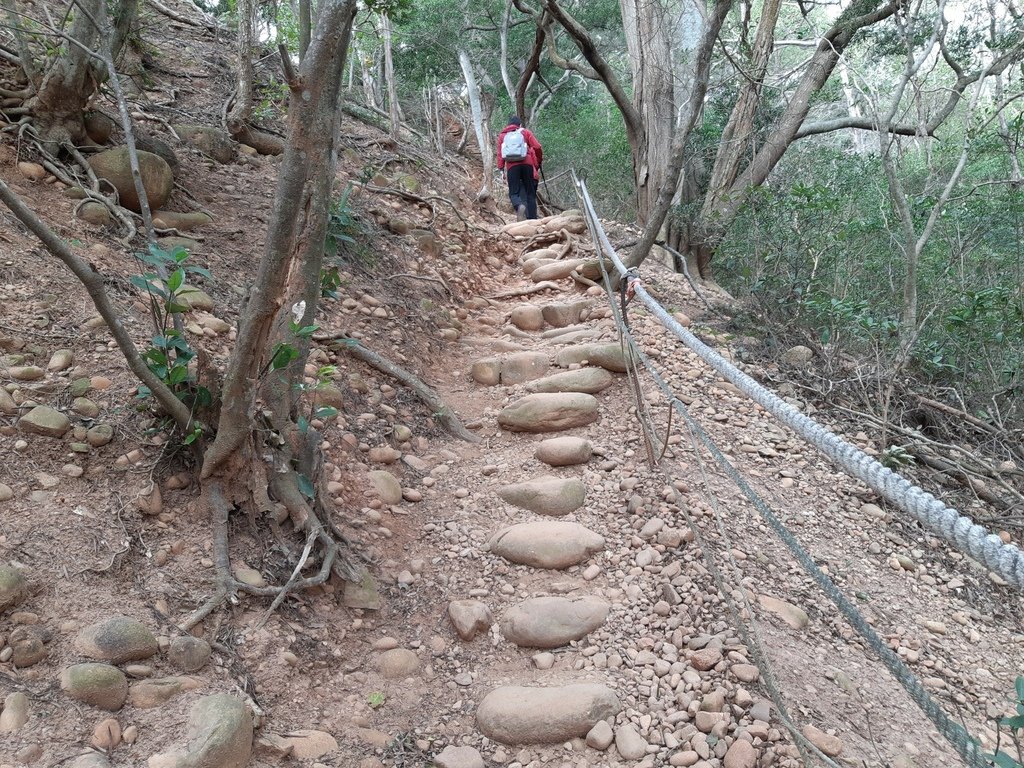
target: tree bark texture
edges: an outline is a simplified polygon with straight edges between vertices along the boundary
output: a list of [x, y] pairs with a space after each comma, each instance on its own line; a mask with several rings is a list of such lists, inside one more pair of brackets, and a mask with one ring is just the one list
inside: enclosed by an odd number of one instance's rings
[[393, 138], [398, 138], [401, 122], [400, 107], [398, 97], [397, 83], [394, 68], [392, 52], [392, 24], [389, 16], [383, 14], [380, 18], [381, 36], [384, 54], [384, 62], [385, 78], [388, 96], [388, 110], [390, 125], [390, 133]]
[[236, 39], [238, 63], [236, 93], [234, 103], [227, 118], [227, 127], [232, 136], [243, 132], [251, 116], [254, 104], [254, 89], [255, 73], [252, 58], [252, 54], [256, 44], [255, 18], [256, 12], [254, 0], [237, 0], [238, 27]]
[[459, 49], [459, 60], [466, 83], [474, 129], [481, 154], [483, 166], [483, 185], [477, 196], [477, 200], [484, 200], [492, 196], [491, 186], [494, 174], [494, 156], [491, 150], [491, 142], [485, 126], [479, 87], [468, 52], [464, 49]]
[[[204, 479], [218, 476], [229, 486], [238, 463], [263, 461], [252, 454], [252, 437], [260, 375], [268, 366], [276, 330], [280, 339], [293, 344], [296, 340], [285, 333], [292, 304], [302, 297], [307, 301], [300, 322], [313, 318], [319, 293], [319, 272], [317, 268], [315, 289], [309, 285], [314, 268], [322, 257], [327, 215], [334, 172], [339, 119], [342, 76], [357, 0], [324, 0], [307, 54], [294, 81], [290, 83], [289, 129], [264, 251], [243, 311], [237, 343], [230, 360], [222, 393], [222, 410], [216, 438], [206, 454], [201, 474]], [[275, 421], [285, 415], [274, 414]]]
[[638, 219], [642, 223], [646, 223], [669, 171], [669, 160], [676, 117], [674, 70], [670, 39], [671, 24], [666, 9], [660, 0], [620, 0], [620, 7], [632, 74], [632, 103], [640, 118], [644, 130], [632, 141], [634, 174], [636, 185]]
[[97, 61], [89, 52], [97, 49], [101, 33], [97, 25], [103, 9], [102, 0], [79, 0], [68, 35], [79, 44], [68, 44], [66, 53], [58, 58], [43, 76], [36, 97], [30, 105], [38, 122], [42, 140], [56, 148], [66, 142], [78, 145], [85, 144], [84, 111], [89, 100], [105, 76]]

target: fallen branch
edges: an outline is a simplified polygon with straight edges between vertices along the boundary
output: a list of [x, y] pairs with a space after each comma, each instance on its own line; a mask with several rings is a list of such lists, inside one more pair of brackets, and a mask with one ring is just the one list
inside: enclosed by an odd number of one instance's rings
[[377, 370], [395, 379], [412, 390], [432, 412], [434, 416], [449, 433], [462, 440], [473, 443], [480, 441], [480, 437], [468, 431], [452, 410], [436, 392], [412, 374], [399, 366], [367, 348], [344, 333], [328, 335], [313, 335], [314, 341], [331, 345], [366, 363]]
[[203, 28], [214, 32], [218, 32], [219, 28], [216, 24], [204, 18], [200, 20], [196, 20], [185, 16], [164, 5], [158, 0], [150, 0], [150, 4], [160, 13], [175, 21], [186, 25]]

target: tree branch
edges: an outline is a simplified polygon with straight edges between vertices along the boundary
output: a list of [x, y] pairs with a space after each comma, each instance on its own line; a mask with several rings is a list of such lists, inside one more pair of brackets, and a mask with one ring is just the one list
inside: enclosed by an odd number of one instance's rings
[[545, 0], [546, 11], [562, 26], [574, 41], [580, 51], [608, 90], [623, 117], [628, 133], [633, 136], [641, 136], [644, 130], [642, 117], [633, 105], [631, 100], [609, 64], [600, 53], [595, 42], [586, 29], [560, 6], [556, 0]]

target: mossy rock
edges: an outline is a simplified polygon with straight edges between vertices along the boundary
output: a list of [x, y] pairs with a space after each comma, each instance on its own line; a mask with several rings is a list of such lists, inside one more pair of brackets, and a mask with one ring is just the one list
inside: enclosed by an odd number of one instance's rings
[[104, 113], [96, 111], [86, 113], [84, 120], [84, 125], [87, 136], [96, 144], [103, 145], [109, 142], [117, 127], [117, 123], [111, 118]]
[[[90, 166], [98, 178], [108, 181], [116, 189], [121, 206], [136, 212], [142, 211], [132, 175], [128, 151], [127, 147], [119, 147], [96, 155], [88, 161]], [[157, 155], [141, 150], [138, 155], [142, 180], [150, 208], [154, 210], [164, 206], [170, 198], [174, 183], [173, 173], [167, 162]]]
[[235, 158], [237, 149], [236, 144], [227, 133], [219, 129], [208, 126], [188, 124], [172, 126], [181, 139], [209, 157], [220, 163], [225, 164], [232, 162]]

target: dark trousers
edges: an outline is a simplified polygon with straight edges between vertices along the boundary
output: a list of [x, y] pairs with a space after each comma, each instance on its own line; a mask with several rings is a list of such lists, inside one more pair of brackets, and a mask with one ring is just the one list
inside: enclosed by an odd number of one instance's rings
[[537, 219], [537, 183], [534, 177], [534, 168], [528, 162], [508, 167], [506, 172], [509, 191], [509, 195], [513, 208], [518, 209], [519, 205], [525, 205], [527, 219]]

